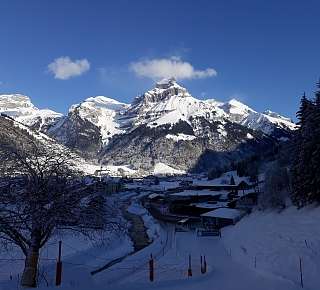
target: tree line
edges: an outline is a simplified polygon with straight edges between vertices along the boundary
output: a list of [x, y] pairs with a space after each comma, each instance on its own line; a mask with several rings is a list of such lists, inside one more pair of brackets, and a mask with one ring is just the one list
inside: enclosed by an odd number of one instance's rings
[[304, 94], [301, 99], [300, 108], [297, 114], [299, 128], [296, 133], [294, 141], [294, 158], [292, 166], [292, 188], [291, 197], [293, 202], [296, 206], [301, 207], [314, 202], [320, 202], [320, 82], [318, 82], [314, 98], [309, 98]]

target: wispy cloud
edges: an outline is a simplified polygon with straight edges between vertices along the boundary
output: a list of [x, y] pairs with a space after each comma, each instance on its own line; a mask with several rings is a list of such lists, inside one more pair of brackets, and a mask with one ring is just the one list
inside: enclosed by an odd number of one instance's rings
[[66, 80], [72, 77], [80, 76], [81, 75], [90, 69], [90, 64], [88, 60], [87, 59], [71, 60], [70, 57], [66, 56], [67, 57], [62, 57], [56, 58], [53, 62], [48, 65], [48, 71], [52, 73], [56, 79]]
[[198, 79], [202, 78], [213, 77], [217, 75], [217, 71], [212, 68], [207, 68], [203, 70], [196, 70], [190, 62], [182, 61], [180, 57], [173, 56], [169, 58], [162, 58], [148, 59], [140, 61], [133, 62], [129, 65], [129, 69], [134, 72], [137, 76], [150, 78], [154, 80], [158, 80], [164, 78], [173, 77], [179, 80], [186, 79]]

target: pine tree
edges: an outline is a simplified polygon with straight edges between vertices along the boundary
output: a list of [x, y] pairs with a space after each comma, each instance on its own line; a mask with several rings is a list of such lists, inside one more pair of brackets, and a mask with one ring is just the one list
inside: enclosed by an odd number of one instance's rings
[[312, 188], [312, 200], [319, 202], [320, 202], [320, 125], [320, 79], [317, 85], [317, 90], [315, 94], [314, 107], [311, 118], [312, 118], [313, 122], [313, 141], [311, 146], [313, 146], [313, 151], [311, 160], [310, 165], [313, 175], [313, 178], [311, 186]]
[[299, 112], [297, 112], [298, 124], [300, 126], [296, 133], [295, 140], [295, 150], [294, 155], [295, 157], [292, 168], [293, 178], [293, 186], [292, 199], [293, 203], [300, 207], [304, 205], [308, 202], [308, 197], [311, 191], [310, 188], [310, 181], [312, 178], [310, 175], [310, 170], [308, 165], [310, 158], [310, 142], [312, 138], [310, 131], [311, 125], [311, 121], [310, 119], [313, 105], [311, 101], [304, 94], [301, 99]]
[[[293, 178], [293, 186], [292, 199], [295, 204], [299, 207], [316, 201], [320, 202], [320, 171], [319, 167], [320, 163], [320, 130], [318, 125], [320, 121], [320, 92], [318, 89], [314, 102], [308, 99], [304, 94], [301, 100], [300, 108], [297, 114], [299, 121], [300, 128], [296, 131], [295, 146], [295, 157], [292, 168]], [[318, 84], [318, 88], [320, 88], [320, 84]]]

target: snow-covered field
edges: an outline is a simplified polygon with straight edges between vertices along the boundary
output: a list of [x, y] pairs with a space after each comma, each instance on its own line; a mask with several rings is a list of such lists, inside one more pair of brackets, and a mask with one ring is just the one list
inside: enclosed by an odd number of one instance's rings
[[[77, 284], [78, 278], [81, 277], [80, 281], [90, 278], [89, 273], [117, 258], [132, 252], [133, 248], [132, 242], [126, 234], [118, 232], [104, 236], [94, 242], [80, 235], [66, 235], [50, 240], [46, 246], [40, 251], [39, 280], [40, 286], [48, 284], [52, 286], [55, 280], [55, 274], [56, 260], [58, 253], [58, 241], [62, 240], [63, 279], [65, 285]], [[0, 278], [0, 290], [17, 289], [18, 285], [17, 281], [21, 276], [24, 264], [24, 257], [21, 251], [16, 248], [12, 248], [7, 252], [1, 251], [0, 266], [1, 275]], [[13, 281], [9, 281], [11, 275]]]
[[311, 207], [298, 210], [292, 207], [280, 213], [272, 211], [268, 212], [263, 212], [257, 211], [242, 219], [239, 223], [232, 227], [225, 228], [222, 233], [222, 237], [226, 250], [231, 252], [232, 257], [246, 267], [253, 268], [259, 272], [277, 276], [290, 281], [295, 284], [300, 284], [299, 257], [302, 261], [303, 282], [306, 289], [320, 289], [320, 228], [319, 224], [320, 218], [320, 208], [313, 208]]
[[185, 171], [176, 169], [170, 166], [160, 162], [155, 164], [153, 174], [156, 175], [176, 175], [183, 174], [187, 173]]

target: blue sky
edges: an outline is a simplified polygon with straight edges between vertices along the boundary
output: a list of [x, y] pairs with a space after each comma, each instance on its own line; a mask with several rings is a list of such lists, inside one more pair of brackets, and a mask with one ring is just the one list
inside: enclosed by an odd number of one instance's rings
[[310, 96], [315, 89], [315, 83], [320, 76], [320, 1], [279, 1], [245, 0], [239, 1], [203, 0], [137, 1], [61, 0], [0, 0], [0, 93], [22, 93], [30, 96], [34, 104], [40, 108], [49, 107], [64, 114], [70, 105], [93, 95], [105, 95], [128, 103], [137, 95], [152, 87], [155, 80], [172, 69], [182, 84], [186, 86], [194, 96], [201, 98], [215, 98], [223, 101], [235, 97], [259, 111], [270, 109], [294, 118], [301, 93], [305, 90]]

